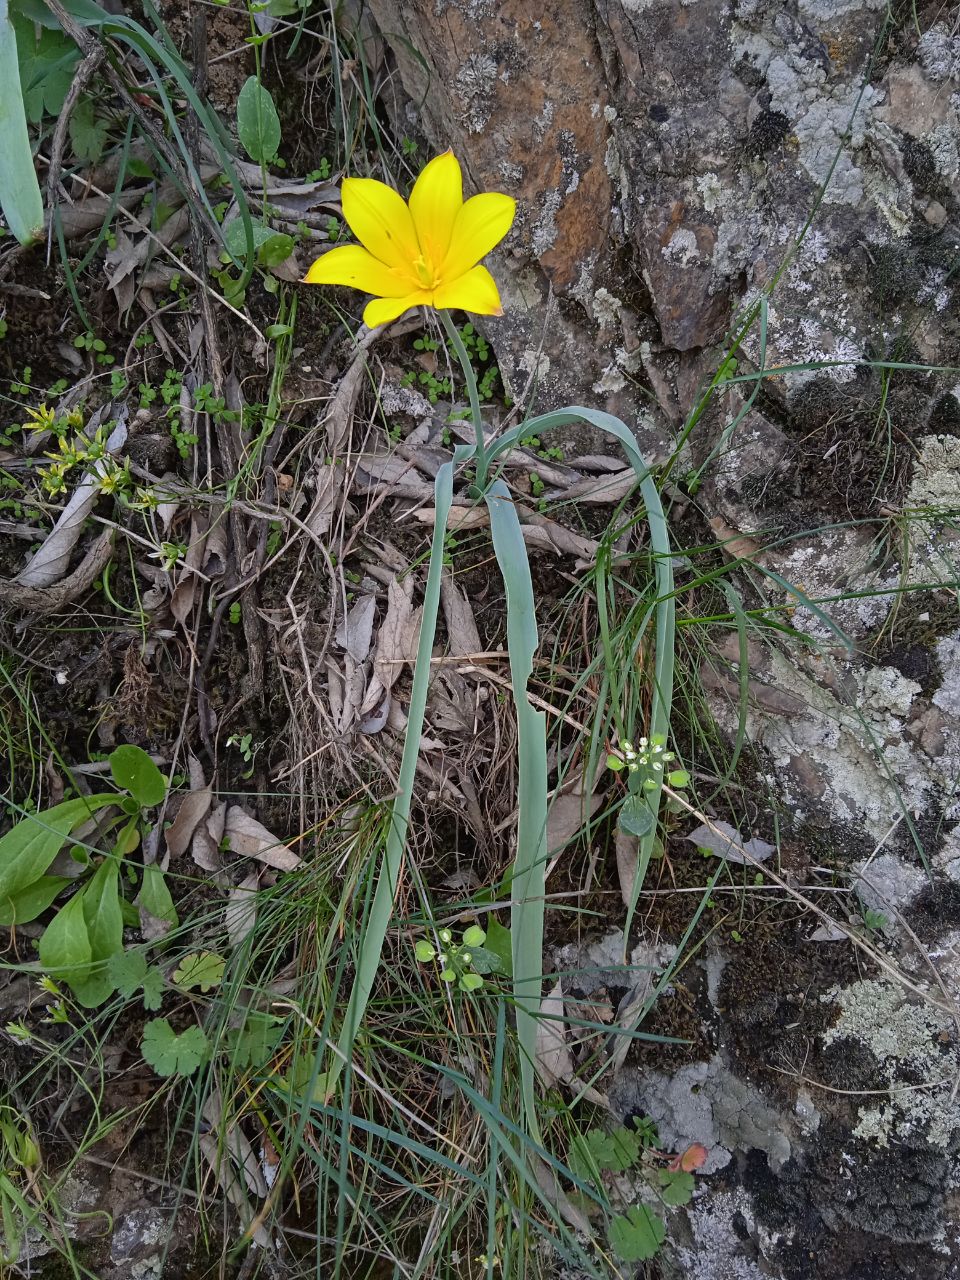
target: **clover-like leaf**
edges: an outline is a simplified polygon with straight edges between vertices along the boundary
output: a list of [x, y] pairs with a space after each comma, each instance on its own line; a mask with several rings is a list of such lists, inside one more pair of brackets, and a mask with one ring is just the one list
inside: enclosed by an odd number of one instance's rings
[[663, 1221], [646, 1205], [631, 1206], [625, 1215], [618, 1214], [612, 1219], [609, 1234], [611, 1245], [622, 1259], [628, 1262], [644, 1261], [655, 1256], [667, 1235]]
[[660, 1192], [663, 1202], [670, 1206], [678, 1206], [688, 1204], [692, 1198], [694, 1187], [694, 1178], [692, 1173], [681, 1170], [661, 1169], [659, 1173]]
[[188, 954], [173, 973], [173, 982], [183, 990], [199, 989], [203, 992], [208, 992], [221, 984], [225, 966], [224, 958], [215, 953], [208, 951]]
[[592, 1178], [594, 1166], [602, 1171], [623, 1172], [638, 1162], [641, 1152], [641, 1145], [638, 1135], [631, 1130], [621, 1127], [609, 1133], [601, 1129], [593, 1129], [582, 1135], [571, 1153], [571, 1169], [586, 1179]]
[[146, 1061], [159, 1076], [190, 1075], [209, 1057], [210, 1045], [202, 1029], [198, 1026], [191, 1026], [181, 1033], [175, 1032], [166, 1018], [155, 1018], [145, 1024], [141, 1050]]

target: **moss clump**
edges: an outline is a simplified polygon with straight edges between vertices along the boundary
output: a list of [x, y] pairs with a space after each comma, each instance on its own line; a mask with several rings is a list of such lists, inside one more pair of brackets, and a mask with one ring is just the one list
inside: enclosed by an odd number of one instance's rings
[[905, 169], [912, 182], [915, 192], [935, 197], [943, 190], [943, 184], [933, 154], [925, 144], [916, 139], [908, 138], [904, 143], [901, 150]]
[[938, 435], [960, 436], [960, 400], [950, 392], [940, 396], [933, 404], [928, 422], [928, 431]]
[[790, 131], [790, 120], [783, 112], [765, 109], [758, 114], [750, 128], [747, 145], [748, 153], [753, 156], [759, 157], [781, 145]]

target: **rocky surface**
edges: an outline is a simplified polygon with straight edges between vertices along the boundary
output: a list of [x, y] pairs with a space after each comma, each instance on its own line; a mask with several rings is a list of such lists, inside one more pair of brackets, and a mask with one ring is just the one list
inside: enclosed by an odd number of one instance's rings
[[[779, 603], [799, 642], [751, 635], [745, 734], [755, 752], [756, 826], [781, 840], [777, 863], [789, 886], [809, 896], [828, 892], [839, 933], [796, 908], [716, 946], [685, 984], [689, 1048], [666, 1067], [648, 1054], [623, 1064], [609, 1095], [621, 1114], [652, 1114], [667, 1145], [702, 1142], [711, 1153], [691, 1207], [674, 1212], [665, 1275], [710, 1280], [960, 1276], [957, 1192], [960, 958], [960, 623], [956, 600], [960, 449], [960, 330], [954, 287], [960, 252], [960, 36], [943, 8], [865, 0], [550, 0], [539, 7], [488, 0], [372, 0], [407, 93], [395, 109], [435, 147], [453, 145], [476, 185], [516, 191], [522, 213], [498, 265], [508, 313], [489, 327], [506, 377], [518, 391], [534, 378], [539, 409], [575, 400], [624, 415], [652, 455], [671, 452], [705, 382], [730, 350], [729, 375], [779, 368], [777, 375], [712, 396], [685, 438], [683, 458], [699, 480], [688, 501], [718, 542], [753, 566], [739, 584], [749, 605]], [[716, 640], [699, 673], [716, 720], [732, 739], [738, 728], [739, 644]]]

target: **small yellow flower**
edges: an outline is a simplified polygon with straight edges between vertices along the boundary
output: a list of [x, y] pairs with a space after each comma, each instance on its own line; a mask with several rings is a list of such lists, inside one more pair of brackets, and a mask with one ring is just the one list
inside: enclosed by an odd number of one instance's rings
[[361, 245], [335, 247], [314, 262], [306, 274], [305, 283], [348, 286], [376, 296], [364, 307], [363, 320], [371, 328], [386, 324], [418, 304], [491, 316], [503, 313], [495, 280], [479, 261], [501, 241], [512, 225], [517, 207], [514, 198], [492, 191], [463, 200], [461, 168], [451, 150], [428, 162], [416, 181], [407, 204], [395, 190], [372, 178], [346, 178], [341, 186], [342, 215]]
[[68, 468], [66, 464], [58, 462], [46, 468], [40, 469], [38, 473], [42, 486], [47, 493], [54, 496], [65, 491], [66, 487], [66, 474]]
[[129, 465], [129, 459], [126, 459], [123, 467], [117, 464], [110, 458], [104, 460], [104, 468], [99, 478], [99, 486], [100, 492], [106, 495], [112, 495], [123, 491], [128, 485], [130, 480]]
[[53, 427], [55, 420], [55, 412], [44, 403], [36, 409], [28, 408], [27, 411], [30, 421], [22, 424], [23, 428], [29, 430], [48, 430]]

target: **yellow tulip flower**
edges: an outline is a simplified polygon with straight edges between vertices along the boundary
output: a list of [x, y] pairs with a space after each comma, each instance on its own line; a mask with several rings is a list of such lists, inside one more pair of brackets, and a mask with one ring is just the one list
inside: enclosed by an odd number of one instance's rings
[[517, 202], [506, 194], [486, 192], [463, 201], [461, 167], [451, 150], [429, 161], [416, 181], [407, 204], [394, 189], [372, 178], [346, 178], [341, 185], [342, 215], [360, 244], [333, 248], [314, 262], [305, 276], [305, 283], [350, 286], [374, 296], [362, 313], [365, 324], [372, 328], [391, 322], [413, 306], [426, 305], [442, 310], [459, 309], [482, 315], [503, 314], [496, 282], [480, 260], [502, 240], [513, 224]]

